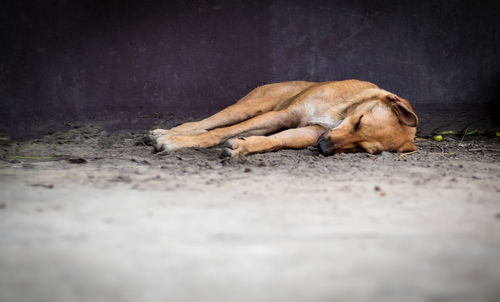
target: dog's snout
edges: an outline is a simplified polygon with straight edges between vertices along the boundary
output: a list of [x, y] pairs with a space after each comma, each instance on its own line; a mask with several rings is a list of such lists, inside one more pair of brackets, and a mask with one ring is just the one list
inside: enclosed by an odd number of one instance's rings
[[322, 155], [326, 156], [331, 155], [335, 152], [332, 151], [332, 145], [328, 139], [323, 135], [321, 135], [318, 140], [317, 142], [319, 151]]
[[318, 142], [318, 146], [319, 152], [323, 155], [325, 155], [326, 151], [326, 144], [324, 140], [319, 140]]

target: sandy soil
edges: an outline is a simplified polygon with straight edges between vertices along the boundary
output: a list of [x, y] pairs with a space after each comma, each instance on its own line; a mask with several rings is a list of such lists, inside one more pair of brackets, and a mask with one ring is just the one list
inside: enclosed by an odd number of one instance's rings
[[35, 140], [5, 144], [1, 147], [0, 176], [0, 301], [374, 301], [500, 301], [500, 138], [450, 137], [439, 143], [426, 138], [417, 140], [418, 152], [406, 155], [385, 153], [379, 155], [345, 154], [324, 158], [314, 148], [253, 155], [239, 159], [220, 159], [221, 148], [181, 151], [166, 155], [154, 155], [144, 142], [142, 133], [110, 133], [91, 126], [74, 126], [70, 131], [55, 133]]

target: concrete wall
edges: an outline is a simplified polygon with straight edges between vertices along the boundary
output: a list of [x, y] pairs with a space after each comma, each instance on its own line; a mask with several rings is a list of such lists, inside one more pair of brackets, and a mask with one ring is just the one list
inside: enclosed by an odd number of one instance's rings
[[371, 81], [412, 101], [421, 119], [421, 128], [429, 130], [442, 126], [459, 128], [468, 123], [487, 127], [496, 123], [500, 82], [500, 1], [362, 1], [350, 0], [328, 1], [154, 1], [11, 1], [0, 8], [0, 125], [17, 139], [45, 131], [48, 125], [56, 126], [68, 121], [108, 121], [109, 127], [149, 127], [156, 113], [168, 113], [182, 117], [200, 117], [214, 112], [234, 102], [251, 89], [263, 83], [300, 79], [318, 81], [354, 78]]

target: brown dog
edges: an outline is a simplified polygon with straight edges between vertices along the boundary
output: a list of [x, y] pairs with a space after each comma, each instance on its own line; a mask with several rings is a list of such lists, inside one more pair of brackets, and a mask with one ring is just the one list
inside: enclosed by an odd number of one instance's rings
[[192, 147], [210, 147], [225, 142], [224, 156], [242, 156], [253, 153], [273, 151], [288, 148], [298, 149], [318, 145], [320, 152], [325, 155], [343, 152], [354, 152], [365, 151], [372, 154], [384, 151], [406, 152], [416, 150], [414, 140], [418, 119], [409, 102], [368, 82], [353, 80], [317, 83], [313, 82], [296, 81], [265, 85], [255, 89], [235, 104], [201, 121], [186, 123], [168, 130], [158, 129], [151, 131], [150, 135], [157, 151], [170, 151]]

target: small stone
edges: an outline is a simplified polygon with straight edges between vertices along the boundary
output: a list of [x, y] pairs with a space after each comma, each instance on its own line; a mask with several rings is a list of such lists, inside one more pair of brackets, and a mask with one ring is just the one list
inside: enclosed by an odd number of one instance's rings
[[82, 158], [70, 158], [67, 160], [69, 163], [76, 164], [86, 164], [88, 161], [86, 159]]

